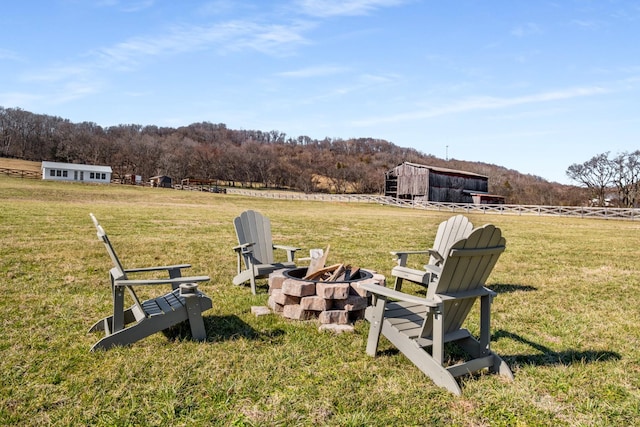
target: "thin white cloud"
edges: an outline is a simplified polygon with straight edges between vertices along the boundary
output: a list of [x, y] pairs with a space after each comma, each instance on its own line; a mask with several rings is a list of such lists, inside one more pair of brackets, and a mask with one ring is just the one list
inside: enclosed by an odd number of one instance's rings
[[190, 52], [213, 48], [221, 50], [236, 50], [247, 49], [256, 50], [266, 54], [279, 55], [297, 46], [308, 43], [302, 33], [308, 28], [303, 24], [289, 26], [273, 24], [264, 25], [251, 22], [239, 21], [234, 21], [208, 27], [176, 27], [166, 35], [134, 38], [105, 49], [98, 50], [98, 54], [110, 63], [126, 64], [144, 57], [178, 54], [185, 52]]
[[538, 50], [534, 50], [532, 51], [524, 52], [520, 53], [515, 56], [515, 61], [519, 63], [528, 63], [532, 61], [536, 56], [540, 55], [541, 52]]
[[140, 0], [136, 1], [128, 0], [123, 1], [119, 0], [101, 0], [96, 4], [100, 7], [110, 7], [115, 8], [123, 12], [130, 13], [136, 12], [147, 9], [153, 6], [156, 0]]
[[349, 16], [366, 15], [380, 8], [393, 7], [406, 3], [406, 0], [298, 0], [294, 3], [299, 7], [300, 13], [316, 17]]
[[49, 68], [40, 70], [36, 72], [31, 72], [24, 74], [21, 80], [28, 82], [32, 82], [51, 83], [58, 82], [69, 79], [80, 79], [85, 78], [88, 74], [89, 68], [86, 64], [76, 65], [54, 66]]
[[15, 105], [27, 108], [35, 103], [42, 104], [57, 105], [98, 93], [103, 89], [102, 83], [96, 80], [87, 80], [80, 79], [69, 81], [60, 85], [53, 86], [50, 90], [39, 91], [38, 94], [21, 92], [14, 92], [0, 93], [0, 105]]
[[351, 93], [358, 92], [362, 92], [378, 86], [391, 84], [399, 79], [397, 76], [387, 76], [367, 74], [361, 74], [363, 75], [356, 76], [352, 82], [343, 84], [339, 86], [327, 90], [316, 96], [307, 96], [303, 98], [297, 98], [295, 102], [307, 105], [312, 105], [318, 102], [326, 102], [337, 98], [341, 98]]
[[232, 0], [213, 0], [204, 3], [197, 8], [198, 13], [202, 15], [209, 16], [214, 16], [223, 14], [228, 13], [234, 11], [238, 6], [243, 6], [236, 1]]
[[584, 28], [592, 29], [596, 29], [600, 27], [601, 23], [595, 21], [587, 20], [582, 20], [576, 19], [571, 21], [571, 24], [577, 26]]
[[102, 83], [98, 81], [75, 81], [67, 83], [64, 87], [62, 87], [57, 97], [52, 100], [56, 103], [61, 103], [85, 97], [85, 96], [98, 93], [103, 89]]
[[137, 64], [154, 57], [162, 57], [210, 49], [216, 49], [222, 52], [246, 50], [254, 50], [268, 55], [279, 56], [287, 55], [298, 46], [308, 43], [303, 34], [309, 27], [302, 23], [292, 26], [288, 26], [273, 24], [263, 25], [250, 22], [234, 21], [208, 27], [176, 27], [163, 36], [135, 37], [112, 46], [96, 50], [88, 54], [89, 59], [85, 61], [61, 66], [55, 66], [25, 75], [22, 80], [30, 81], [53, 82], [84, 78], [103, 70], [112, 70], [127, 71], [135, 68]]
[[523, 37], [540, 34], [542, 33], [542, 29], [538, 24], [529, 22], [518, 26], [511, 31], [511, 34], [516, 37], [522, 38]]
[[276, 74], [281, 77], [302, 78], [322, 77], [325, 76], [339, 74], [348, 70], [344, 67], [332, 66], [317, 66], [315, 67], [309, 67], [301, 69], [283, 72]]
[[244, 26], [244, 30], [241, 35], [233, 40], [230, 40], [227, 47], [231, 50], [237, 50], [248, 49], [255, 50], [268, 55], [277, 56], [283, 56], [290, 55], [296, 47], [310, 43], [303, 34], [312, 26], [307, 23], [298, 23], [291, 25], [265, 25], [254, 23], [249, 23]]
[[16, 52], [11, 50], [0, 48], [0, 60], [18, 60], [20, 59], [20, 55]]
[[466, 99], [446, 105], [424, 110], [384, 117], [378, 117], [357, 121], [353, 124], [360, 126], [367, 126], [382, 123], [390, 123], [410, 121], [431, 118], [441, 116], [464, 113], [475, 111], [498, 109], [528, 104], [555, 101], [588, 96], [600, 95], [609, 92], [609, 90], [596, 86], [592, 87], [578, 88], [572, 88], [561, 91], [544, 92], [542, 93], [518, 97], [508, 98], [486, 97], [476, 97]]
[[9, 108], [13, 107], [28, 108], [34, 102], [41, 100], [43, 98], [39, 95], [35, 95], [31, 93], [15, 92], [6, 92], [4, 93], [0, 93], [0, 105]]

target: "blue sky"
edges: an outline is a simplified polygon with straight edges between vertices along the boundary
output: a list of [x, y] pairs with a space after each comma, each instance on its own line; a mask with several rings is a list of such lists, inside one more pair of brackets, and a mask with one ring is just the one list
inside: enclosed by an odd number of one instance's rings
[[492, 163], [566, 184], [566, 167], [610, 150], [613, 154], [640, 149], [640, 2], [607, 0], [217, 0], [24, 0], [4, 2], [0, 16], [0, 106], [62, 117], [75, 122], [90, 121], [105, 127], [128, 123], [176, 127], [202, 121], [225, 124], [232, 129], [278, 130], [292, 137], [333, 138], [374, 137], [440, 157]]

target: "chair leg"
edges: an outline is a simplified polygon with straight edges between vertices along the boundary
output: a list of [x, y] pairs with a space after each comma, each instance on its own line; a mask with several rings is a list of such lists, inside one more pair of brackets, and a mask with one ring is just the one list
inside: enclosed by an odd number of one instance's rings
[[401, 291], [403, 279], [399, 277], [396, 277], [395, 280], [394, 284], [394, 288], [393, 289], [397, 291]]
[[203, 319], [199, 302], [197, 298], [191, 298], [187, 300], [187, 308], [191, 332], [193, 340], [202, 341], [206, 341], [206, 331], [204, 325]]
[[367, 318], [370, 323], [370, 327], [366, 349], [366, 353], [371, 356], [375, 357], [383, 325], [386, 300], [379, 296], [377, 299], [376, 305], [368, 308], [367, 310], [368, 314]]
[[206, 341], [206, 332], [202, 316], [202, 308], [200, 304], [200, 294], [197, 290], [197, 286], [194, 282], [190, 284], [184, 284], [180, 285], [180, 293], [184, 298], [192, 336], [193, 339], [199, 341]]
[[461, 389], [454, 376], [438, 361], [423, 348], [417, 345], [414, 339], [400, 333], [386, 322], [384, 322], [382, 332], [390, 342], [425, 374], [430, 377], [435, 384], [448, 390], [456, 395], [461, 395]]
[[123, 329], [125, 324], [124, 319], [124, 288], [119, 286], [113, 288], [113, 304], [114, 310], [111, 325], [111, 333], [117, 332]]
[[492, 296], [486, 295], [481, 297], [480, 328], [480, 332], [479, 341], [481, 348], [482, 354], [490, 354], [490, 309]]
[[440, 304], [435, 310], [431, 312], [433, 320], [433, 334], [432, 357], [439, 366], [441, 366], [443, 362], [444, 358], [444, 304]]
[[506, 362], [500, 357], [493, 352], [494, 360], [494, 365], [490, 368], [490, 372], [496, 373], [510, 380], [514, 380], [513, 374], [510, 368]]
[[[89, 332], [106, 331], [107, 335], [113, 331], [112, 325], [113, 321], [113, 316], [109, 316], [99, 320], [93, 324], [89, 330]], [[124, 323], [125, 325], [136, 321], [135, 315], [133, 312], [132, 307], [124, 311]]]
[[256, 281], [255, 274], [252, 274], [250, 280], [251, 291], [253, 295], [256, 295]]

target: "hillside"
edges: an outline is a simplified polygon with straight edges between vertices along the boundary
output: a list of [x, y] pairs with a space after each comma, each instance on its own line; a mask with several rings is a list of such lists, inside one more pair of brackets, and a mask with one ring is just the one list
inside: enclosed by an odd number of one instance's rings
[[379, 194], [383, 192], [385, 172], [405, 161], [478, 173], [489, 177], [489, 189], [491, 193], [503, 195], [509, 204], [556, 205], [581, 205], [588, 198], [580, 188], [549, 182], [537, 176], [520, 173], [502, 166], [478, 162], [461, 161], [454, 159], [446, 160], [408, 148], [399, 147], [387, 141], [373, 138], [329, 139], [317, 140], [304, 136], [292, 137], [278, 131], [232, 130], [225, 125], [205, 122], [174, 128], [130, 124], [104, 128], [92, 122], [73, 123], [63, 118], [32, 113], [19, 109], [7, 109], [0, 107], [0, 156], [37, 162], [45, 160], [65, 162], [111, 165], [116, 179], [129, 174], [141, 175], [144, 179], [157, 175], [168, 175], [179, 181], [184, 178], [213, 179], [222, 180], [231, 185], [257, 184], [267, 188], [279, 188], [307, 192], [322, 192]]

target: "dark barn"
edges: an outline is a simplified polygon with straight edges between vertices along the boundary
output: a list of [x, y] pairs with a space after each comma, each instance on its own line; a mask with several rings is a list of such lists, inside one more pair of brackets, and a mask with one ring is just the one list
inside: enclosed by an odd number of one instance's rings
[[155, 177], [151, 177], [149, 181], [151, 186], [154, 187], [168, 188], [172, 188], [173, 184], [172, 182], [172, 178], [167, 176], [153, 176]]
[[487, 203], [487, 199], [494, 203], [504, 203], [504, 197], [488, 194], [488, 177], [474, 173], [438, 167], [428, 166], [409, 162], [405, 162], [385, 173], [385, 195], [401, 199], [417, 199], [435, 202], [470, 203]]

